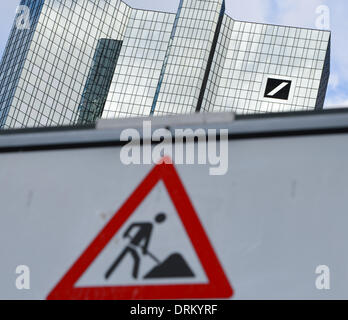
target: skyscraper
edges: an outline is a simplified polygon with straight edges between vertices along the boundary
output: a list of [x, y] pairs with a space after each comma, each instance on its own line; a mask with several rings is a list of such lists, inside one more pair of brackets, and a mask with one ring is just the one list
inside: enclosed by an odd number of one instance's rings
[[28, 28], [18, 28], [18, 16], [15, 22], [0, 67], [0, 127], [10, 128], [61, 125], [92, 122], [101, 117], [108, 118], [176, 114], [180, 113], [232, 111], [243, 114], [252, 113], [322, 109], [324, 102], [330, 70], [330, 32], [315, 30], [237, 21], [225, 15], [225, 0], [181, 0], [176, 14], [136, 9], [119, 0], [22, 0], [20, 4], [30, 9]]

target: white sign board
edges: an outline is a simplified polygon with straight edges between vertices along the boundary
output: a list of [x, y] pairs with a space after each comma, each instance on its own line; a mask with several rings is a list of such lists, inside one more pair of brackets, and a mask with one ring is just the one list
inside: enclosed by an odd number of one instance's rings
[[252, 139], [233, 139], [228, 141], [229, 165], [225, 176], [210, 176], [206, 165], [123, 165], [120, 160], [121, 147], [97, 147], [0, 153], [0, 187], [1, 203], [0, 226], [0, 299], [194, 299], [206, 298], [239, 299], [348, 299], [348, 214], [347, 210], [348, 188], [348, 134], [326, 134]]

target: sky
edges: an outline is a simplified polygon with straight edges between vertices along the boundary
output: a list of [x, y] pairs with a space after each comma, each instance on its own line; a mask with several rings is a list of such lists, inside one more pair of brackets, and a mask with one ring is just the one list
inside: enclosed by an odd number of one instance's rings
[[[348, 20], [345, 15], [348, 11], [348, 0], [226, 0], [226, 13], [233, 18], [239, 20], [312, 28], [317, 28], [318, 23], [324, 22], [332, 32], [331, 70], [331, 74], [326, 102], [326, 108], [342, 106], [348, 106], [348, 56], [345, 51], [348, 50], [348, 43], [346, 35], [346, 30], [348, 30]], [[0, 8], [0, 56], [2, 56], [10, 30], [16, 14], [16, 8], [20, 0], [11, 0], [9, 1], [2, 1]], [[180, 0], [125, 0], [125, 2], [134, 7], [139, 8], [163, 11], [176, 12]], [[324, 7], [324, 11], [320, 10]]]

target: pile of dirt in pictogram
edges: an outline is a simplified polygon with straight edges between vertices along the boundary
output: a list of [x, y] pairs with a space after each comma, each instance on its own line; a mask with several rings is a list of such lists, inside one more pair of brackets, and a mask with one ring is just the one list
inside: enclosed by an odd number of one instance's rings
[[150, 272], [145, 275], [144, 279], [167, 278], [182, 278], [195, 277], [192, 271], [184, 259], [180, 254], [176, 253], [171, 255], [162, 263], [153, 268]]

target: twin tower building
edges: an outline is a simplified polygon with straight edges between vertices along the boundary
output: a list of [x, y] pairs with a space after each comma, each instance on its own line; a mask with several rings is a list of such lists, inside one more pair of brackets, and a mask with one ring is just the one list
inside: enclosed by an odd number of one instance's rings
[[295, 111], [321, 109], [324, 103], [330, 71], [330, 32], [309, 29], [236, 21], [225, 14], [225, 0], [180, 0], [177, 13], [169, 13], [136, 9], [119, 0], [22, 0], [0, 66], [0, 128], [15, 128], [83, 124], [93, 122], [100, 118], [113, 118], [183, 114], [198, 112], [235, 112], [240, 114]]

